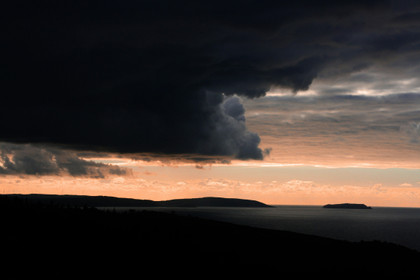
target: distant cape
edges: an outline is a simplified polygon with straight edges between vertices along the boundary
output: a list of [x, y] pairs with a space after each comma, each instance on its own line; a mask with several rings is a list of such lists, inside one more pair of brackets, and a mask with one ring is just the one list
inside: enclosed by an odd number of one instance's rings
[[371, 207], [367, 206], [364, 204], [345, 203], [344, 203], [340, 204], [328, 204], [323, 206], [323, 208], [336, 208], [353, 209], [372, 209]]
[[51, 204], [64, 206], [79, 207], [273, 207], [258, 201], [233, 198], [211, 197], [196, 198], [178, 199], [162, 201], [145, 200], [137, 199], [123, 198], [104, 196], [65, 195], [27, 194], [29, 195], [17, 194], [11, 194], [9, 195], [2, 195], [10, 198], [14, 197], [31, 203]]

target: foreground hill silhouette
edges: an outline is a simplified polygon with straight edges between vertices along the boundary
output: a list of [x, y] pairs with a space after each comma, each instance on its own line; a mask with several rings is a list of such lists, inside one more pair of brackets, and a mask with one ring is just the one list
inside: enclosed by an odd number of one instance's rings
[[142, 200], [138, 199], [122, 198], [103, 196], [64, 195], [55, 195], [33, 194], [26, 195], [16, 194], [2, 196], [6, 197], [22, 199], [31, 203], [39, 203], [60, 206], [85, 207], [272, 207], [263, 203], [253, 200], [231, 198], [209, 197], [185, 199], [178, 199], [163, 201]]
[[371, 271], [387, 273], [414, 271], [420, 262], [420, 256], [418, 252], [394, 244], [378, 242], [348, 242], [289, 232], [248, 227], [196, 218], [149, 211], [128, 211], [124, 212], [104, 211], [89, 207], [68, 207], [50, 204], [34, 203], [16, 196], [0, 196], [1, 233], [3, 261], [3, 269], [12, 278], [20, 278], [26, 275], [60, 279], [83, 279], [103, 277], [116, 277], [120, 279], [143, 276], [153, 273], [160, 275], [180, 276], [194, 272], [199, 279], [212, 273], [221, 274], [232, 273], [237, 276], [244, 275], [250, 270], [260, 273], [309, 272], [343, 272], [347, 275], [352, 272]]

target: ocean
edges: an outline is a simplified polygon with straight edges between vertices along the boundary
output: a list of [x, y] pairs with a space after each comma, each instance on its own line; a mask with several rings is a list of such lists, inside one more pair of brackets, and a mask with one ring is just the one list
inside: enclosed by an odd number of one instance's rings
[[376, 240], [390, 242], [420, 251], [420, 208], [374, 207], [370, 210], [352, 209], [327, 209], [320, 206], [293, 206], [277, 205], [271, 208], [210, 207], [178, 207], [174, 208], [164, 207], [140, 207], [131, 209], [169, 212], [182, 215], [186, 215], [256, 227], [289, 231], [351, 241], [369, 241]]

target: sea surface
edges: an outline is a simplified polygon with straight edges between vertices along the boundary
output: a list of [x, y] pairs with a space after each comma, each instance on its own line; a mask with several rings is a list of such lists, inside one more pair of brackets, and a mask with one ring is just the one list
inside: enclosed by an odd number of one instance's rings
[[401, 245], [420, 251], [420, 208], [375, 207], [369, 210], [357, 209], [327, 209], [320, 206], [293, 206], [277, 205], [271, 208], [210, 207], [141, 207], [129, 209], [160, 211], [192, 216], [256, 227], [283, 230], [332, 238], [351, 241], [368, 241], [377, 240], [390, 242]]

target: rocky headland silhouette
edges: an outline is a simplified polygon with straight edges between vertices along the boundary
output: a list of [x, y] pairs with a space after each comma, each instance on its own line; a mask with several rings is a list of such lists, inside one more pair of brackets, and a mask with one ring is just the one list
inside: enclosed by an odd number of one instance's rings
[[22, 199], [28, 202], [65, 206], [80, 207], [273, 207], [258, 201], [245, 199], [232, 198], [212, 197], [178, 199], [159, 201], [137, 199], [102, 196], [72, 195], [58, 195], [36, 194], [30, 194], [26, 195], [22, 194], [13, 194], [9, 195], [2, 195], [6, 197]]

